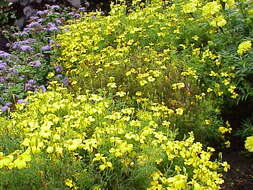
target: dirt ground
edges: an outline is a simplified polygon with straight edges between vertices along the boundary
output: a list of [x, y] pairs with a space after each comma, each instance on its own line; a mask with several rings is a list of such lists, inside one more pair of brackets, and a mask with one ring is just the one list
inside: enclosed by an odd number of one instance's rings
[[241, 129], [241, 125], [242, 121], [250, 116], [253, 112], [253, 101], [244, 102], [230, 109], [231, 111], [223, 115], [223, 119], [231, 124], [233, 131], [230, 138], [231, 148], [226, 150], [222, 150], [223, 156], [223, 160], [228, 162], [231, 168], [228, 172], [224, 174], [224, 178], [225, 182], [222, 188], [224, 190], [253, 190], [253, 153], [249, 154], [244, 147], [244, 140], [239, 137], [234, 135], [237, 131]]
[[231, 151], [227, 152], [223, 152], [223, 160], [225, 160], [230, 164], [231, 168], [228, 172], [224, 174], [224, 178], [225, 182], [222, 188], [224, 190], [253, 190], [253, 159], [245, 156], [241, 153], [237, 151]]

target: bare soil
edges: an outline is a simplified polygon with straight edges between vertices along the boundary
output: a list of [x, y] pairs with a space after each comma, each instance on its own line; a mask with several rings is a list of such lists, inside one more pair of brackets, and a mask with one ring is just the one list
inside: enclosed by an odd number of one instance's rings
[[247, 102], [243, 102], [238, 105], [233, 107], [223, 115], [224, 121], [229, 121], [233, 130], [233, 131], [230, 137], [231, 149], [222, 150], [223, 160], [229, 162], [231, 169], [226, 173], [224, 173], [224, 178], [225, 182], [221, 190], [253, 190], [253, 155], [247, 152], [244, 147], [244, 140], [234, 134], [242, 128], [241, 124], [243, 120], [249, 117], [253, 112], [253, 104], [252, 100]]

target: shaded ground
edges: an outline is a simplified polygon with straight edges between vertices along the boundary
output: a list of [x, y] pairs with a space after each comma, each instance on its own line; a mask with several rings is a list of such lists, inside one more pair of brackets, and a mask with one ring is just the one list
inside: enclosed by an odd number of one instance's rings
[[241, 122], [245, 119], [249, 117], [253, 112], [253, 102], [244, 102], [234, 107], [228, 112], [223, 115], [223, 119], [229, 121], [233, 130], [233, 132], [230, 138], [231, 148], [226, 150], [222, 151], [223, 156], [223, 160], [228, 162], [232, 168], [228, 172], [224, 174], [225, 183], [222, 188], [224, 190], [253, 190], [253, 156], [246, 152], [244, 146], [244, 140], [239, 137], [234, 135], [237, 130], [241, 129]]
[[225, 190], [253, 190], [253, 159], [248, 157], [237, 151], [229, 151], [223, 153], [223, 160], [225, 160], [230, 164], [231, 168], [224, 176], [225, 183], [222, 189]]
[[8, 51], [8, 49], [7, 45], [8, 41], [5, 37], [0, 34], [0, 50], [3, 51]]

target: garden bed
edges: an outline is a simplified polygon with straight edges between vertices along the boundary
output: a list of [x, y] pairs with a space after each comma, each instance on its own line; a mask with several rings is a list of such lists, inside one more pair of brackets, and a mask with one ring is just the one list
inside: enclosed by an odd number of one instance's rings
[[[252, 5], [250, 1], [240, 2], [228, 1], [224, 2], [186, 1], [170, 3], [157, 0], [144, 2], [133, 0], [131, 5], [123, 1], [119, 4], [113, 4], [110, 12], [107, 4], [103, 3], [91, 4], [87, 7], [74, 8], [63, 5], [45, 5], [46, 10], [39, 10], [27, 19], [27, 23], [22, 30], [6, 25], [0, 38], [0, 108], [0, 188], [5, 189], [50, 189], [116, 189], [147, 190], [164, 189], [182, 190], [191, 189], [202, 190], [207, 189], [214, 190], [219, 189], [232, 190], [253, 188], [253, 162], [252, 158], [253, 144], [252, 106], [253, 86], [251, 77], [253, 72], [252, 29], [253, 24]], [[100, 10], [96, 12], [87, 12], [95, 9]]]

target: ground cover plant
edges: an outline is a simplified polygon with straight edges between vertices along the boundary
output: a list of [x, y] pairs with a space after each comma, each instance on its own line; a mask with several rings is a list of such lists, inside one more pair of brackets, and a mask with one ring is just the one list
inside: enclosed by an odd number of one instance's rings
[[[223, 182], [222, 173], [230, 168], [229, 164], [214, 157], [215, 150], [210, 145], [230, 147], [230, 143], [225, 136], [232, 131], [229, 122], [221, 120], [221, 109], [228, 108], [232, 104], [252, 97], [251, 66], [252, 58], [252, 4], [248, 1], [225, 1], [179, 0], [172, 3], [158, 0], [146, 1], [133, 0], [131, 7], [123, 0], [111, 5], [111, 13], [107, 17], [98, 12], [87, 14], [76, 20], [70, 20], [67, 25], [61, 28], [61, 32], [54, 36], [34, 35], [41, 39], [35, 45], [53, 40], [55, 48], [47, 51], [45, 66], [51, 69], [36, 72], [25, 70], [30, 77], [43, 75], [43, 84], [50, 84], [46, 91], [40, 90], [15, 104], [15, 110], [10, 112], [10, 105], [4, 104], [0, 119], [0, 189], [75, 189], [148, 189], [195, 190], [208, 189], [213, 190], [220, 189]], [[251, 132], [245, 130], [240, 133], [247, 137], [246, 148], [252, 150]], [[62, 80], [55, 81], [55, 73], [67, 78], [70, 85], [63, 87]], [[38, 17], [31, 24], [30, 28], [37, 29]], [[28, 62], [27, 56], [33, 57], [32, 53], [23, 56], [24, 62]], [[36, 60], [28, 60], [35, 62], [29, 66], [38, 69]], [[53, 34], [57, 25], [48, 24], [48, 28], [53, 28]], [[8, 56], [2, 56], [5, 62], [10, 63]], [[54, 19], [48, 14], [45, 19]], [[10, 93], [6, 99], [15, 93]], [[249, 123], [247, 128], [252, 128]]]
[[[226, 162], [213, 162], [209, 160], [213, 150], [209, 148], [205, 152], [200, 143], [194, 143], [194, 137], [192, 133], [180, 142], [174, 140], [176, 134], [173, 121], [178, 114], [165, 106], [150, 102], [144, 103], [138, 103], [136, 99], [128, 103], [96, 94], [90, 94], [75, 96], [68, 93], [66, 89], [57, 87], [55, 91], [49, 91], [45, 93], [38, 93], [28, 98], [29, 104], [20, 104], [15, 112], [10, 115], [11, 119], [1, 118], [1, 138], [2, 150], [0, 163], [1, 171], [1, 184], [2, 188], [15, 189], [18, 184], [19, 189], [33, 188], [37, 189], [46, 188], [52, 189], [57, 188], [71, 188], [90, 189], [94, 188], [109, 189], [157, 189], [157, 187], [167, 187], [172, 189], [201, 188], [217, 189], [222, 182], [221, 174], [217, 174], [218, 168], [227, 170], [228, 166]], [[10, 142], [15, 138], [15, 143]], [[13, 180], [12, 175], [17, 175]], [[39, 171], [38, 177], [34, 178]]]
[[[58, 36], [60, 48], [58, 63], [67, 69], [67, 75], [71, 78], [73, 86], [82, 91], [88, 89], [95, 91], [100, 88], [106, 88], [112, 93], [120, 95], [124, 93], [131, 97], [139, 94], [141, 98], [146, 98], [162, 102], [166, 105], [175, 107], [182, 112], [182, 117], [177, 124], [181, 135], [193, 130], [202, 142], [208, 142], [220, 141], [219, 137], [224, 138], [222, 134], [230, 131], [229, 127], [224, 129], [218, 116], [220, 107], [224, 103], [224, 99], [231, 102], [239, 96], [236, 90], [237, 80], [235, 76], [237, 63], [233, 64], [232, 60], [227, 61], [225, 56], [216, 48], [217, 40], [231, 40], [226, 33], [220, 35], [223, 26], [215, 26], [210, 20], [220, 18], [222, 14], [229, 16], [228, 11], [233, 12], [235, 8], [229, 7], [223, 10], [221, 5], [216, 2], [210, 3], [200, 2], [191, 2], [197, 9], [190, 13], [186, 10], [189, 5], [179, 1], [170, 6], [158, 1], [148, 5], [143, 9], [139, 7], [126, 16], [126, 5], [115, 5], [110, 17], [105, 17], [98, 15], [83, 18], [77, 23], [65, 27], [69, 31]], [[208, 6], [216, 6], [217, 11], [209, 13]], [[239, 44], [234, 46], [234, 54], [238, 55], [236, 51]], [[195, 114], [196, 110], [200, 110], [201, 114]]]

